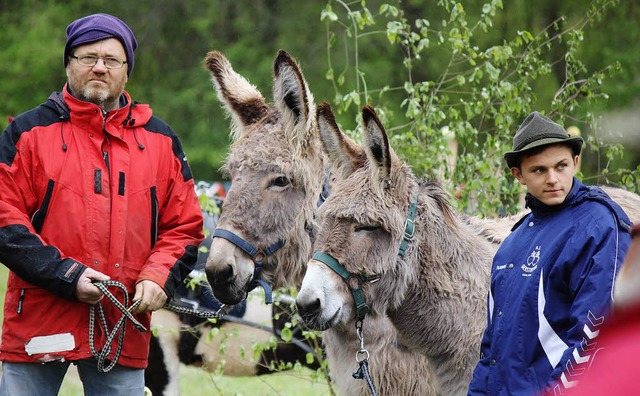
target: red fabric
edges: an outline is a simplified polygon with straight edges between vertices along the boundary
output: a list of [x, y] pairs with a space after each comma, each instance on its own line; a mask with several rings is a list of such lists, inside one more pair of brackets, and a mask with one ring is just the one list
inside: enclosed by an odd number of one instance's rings
[[571, 389], [565, 395], [576, 396], [621, 396], [636, 395], [640, 393], [640, 306], [617, 314], [612, 324], [601, 331], [599, 345], [604, 348], [597, 353], [596, 358], [590, 369], [579, 382], [577, 386]]
[[[203, 239], [201, 210], [195, 192], [192, 177], [185, 181], [181, 172], [183, 160], [174, 154], [175, 142], [165, 133], [152, 132], [143, 127], [151, 120], [152, 112], [148, 105], [137, 104], [131, 109], [131, 98], [125, 92], [129, 105], [109, 113], [105, 122], [99, 106], [73, 98], [64, 87], [64, 99], [70, 110], [71, 119], [35, 127], [21, 134], [16, 144], [17, 153], [10, 167], [0, 163], [0, 228], [21, 223], [35, 234], [30, 218], [40, 209], [50, 181], [56, 182], [39, 238], [46, 244], [58, 248], [63, 259], [69, 258], [106, 274], [125, 285], [132, 297], [137, 281], [151, 280], [164, 287], [170, 276], [172, 266], [179, 265], [187, 247], [196, 248]], [[75, 301], [71, 301], [26, 282], [11, 271], [5, 301], [0, 360], [16, 362], [34, 362], [39, 356], [27, 356], [24, 345], [34, 336], [69, 333], [75, 337], [76, 349], [61, 353], [68, 361], [91, 357], [88, 341], [89, 305]], [[124, 345], [119, 363], [127, 367], [146, 368], [150, 333], [140, 333], [128, 320]], [[104, 303], [110, 327], [123, 315], [110, 303]], [[152, 214], [152, 188], [157, 196], [158, 215], [156, 220]], [[149, 328], [151, 314], [137, 315], [141, 323]], [[157, 223], [157, 240], [152, 248], [152, 225]], [[97, 329], [97, 344], [104, 345], [104, 335]], [[95, 170], [102, 171], [96, 187]], [[105, 163], [105, 152], [109, 159], [109, 170]]]

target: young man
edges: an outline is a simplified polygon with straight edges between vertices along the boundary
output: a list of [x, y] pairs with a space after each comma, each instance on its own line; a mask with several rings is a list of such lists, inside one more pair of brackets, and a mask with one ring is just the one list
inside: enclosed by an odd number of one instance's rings
[[564, 128], [538, 112], [534, 112], [525, 119], [514, 137], [513, 150], [504, 155], [507, 164], [518, 181], [527, 188], [526, 203], [531, 212], [517, 223], [494, 257], [488, 301], [488, 325], [482, 338], [480, 360], [477, 365], [469, 389], [469, 395], [536, 395], [542, 392], [559, 395], [566, 389], [574, 386], [596, 355], [599, 330], [608, 319], [608, 311], [612, 302], [614, 280], [630, 243], [629, 232], [630, 222], [623, 210], [600, 189], [583, 185], [575, 176], [583, 140], [579, 137], [570, 137]]
[[196, 262], [198, 247], [203, 238], [201, 213], [191, 172], [177, 136], [169, 126], [153, 115], [149, 105], [135, 103], [124, 89], [133, 68], [136, 40], [130, 28], [118, 18], [105, 14], [95, 14], [77, 20], [68, 25], [64, 61], [68, 81], [61, 92], [54, 92], [45, 103], [15, 118], [0, 137], [0, 261], [10, 269], [5, 301], [0, 356], [2, 363], [0, 395], [56, 395], [71, 361], [76, 364], [87, 395], [142, 395], [144, 391], [144, 369], [147, 365], [150, 331], [141, 332], [128, 321], [121, 348], [114, 346], [107, 359], [118, 363], [111, 371], [98, 370], [92, 348], [98, 351], [112, 346], [105, 345], [107, 336], [98, 323], [89, 324], [90, 305], [102, 304], [110, 330], [123, 315], [103, 294], [93, 282], [109, 280], [121, 282], [137, 304], [133, 312], [137, 320], [148, 329], [152, 311], [161, 308]]

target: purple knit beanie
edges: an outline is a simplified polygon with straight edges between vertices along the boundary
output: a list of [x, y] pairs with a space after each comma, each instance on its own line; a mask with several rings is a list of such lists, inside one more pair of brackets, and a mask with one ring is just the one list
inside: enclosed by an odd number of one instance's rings
[[64, 51], [64, 65], [66, 68], [68, 61], [68, 57], [73, 47], [98, 41], [110, 38], [116, 38], [121, 42], [125, 50], [127, 58], [127, 73], [129, 77], [134, 67], [134, 52], [137, 47], [137, 42], [131, 29], [121, 20], [111, 15], [101, 13], [87, 16], [76, 20], [69, 24], [66, 31], [67, 35], [67, 39]]

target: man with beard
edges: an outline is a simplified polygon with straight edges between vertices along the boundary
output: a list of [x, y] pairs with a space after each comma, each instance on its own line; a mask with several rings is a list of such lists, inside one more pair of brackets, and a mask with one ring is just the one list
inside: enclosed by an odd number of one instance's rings
[[[196, 262], [198, 247], [203, 238], [201, 213], [191, 172], [178, 137], [168, 125], [153, 115], [149, 105], [135, 103], [124, 89], [134, 67], [134, 52], [138, 44], [131, 29], [120, 19], [106, 14], [94, 14], [77, 20], [68, 25], [64, 61], [68, 81], [60, 92], [54, 92], [45, 103], [15, 118], [0, 137], [0, 261], [10, 269], [6, 294], [0, 358], [2, 365], [0, 395], [57, 395], [70, 362], [76, 364], [87, 395], [142, 395], [149, 348], [149, 327], [151, 312], [161, 308]], [[123, 314], [103, 293], [96, 282], [118, 281], [133, 297], [130, 309], [141, 327], [126, 319], [123, 330], [126, 335], [121, 345], [106, 345], [108, 334]], [[107, 329], [100, 326], [97, 319], [90, 323], [91, 306], [104, 312]]]

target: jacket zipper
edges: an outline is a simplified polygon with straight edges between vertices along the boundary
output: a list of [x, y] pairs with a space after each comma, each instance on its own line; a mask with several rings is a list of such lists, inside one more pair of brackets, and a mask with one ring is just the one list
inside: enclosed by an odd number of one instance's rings
[[156, 186], [152, 186], [150, 190], [151, 212], [151, 247], [152, 249], [157, 241], [158, 228], [157, 230], [158, 224], [158, 207], [157, 194], [157, 190]]
[[[110, 145], [110, 141], [106, 129], [106, 123], [107, 119], [106, 117], [107, 113], [103, 111], [102, 113], [103, 117], [103, 126], [102, 128], [105, 138], [107, 145]], [[110, 177], [110, 173], [109, 158], [108, 153], [105, 149], [102, 154], [106, 165], [109, 184], [110, 185], [111, 178]]]

